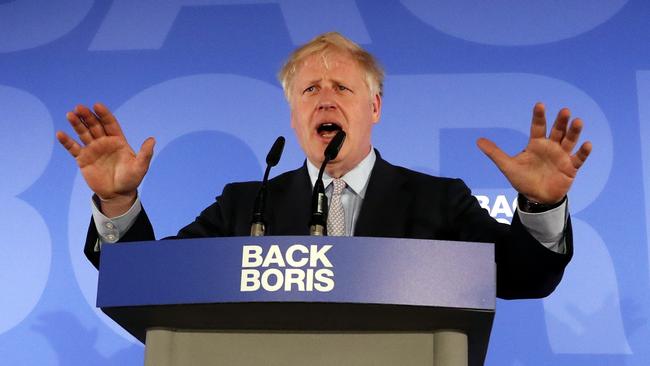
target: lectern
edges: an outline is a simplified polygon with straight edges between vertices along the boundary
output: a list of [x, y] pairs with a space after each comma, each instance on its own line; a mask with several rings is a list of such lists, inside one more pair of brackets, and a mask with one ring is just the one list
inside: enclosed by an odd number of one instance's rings
[[102, 247], [97, 304], [106, 314], [146, 345], [145, 364], [161, 366], [188, 365], [483, 365], [495, 311], [496, 271], [493, 244], [386, 238], [290, 236], [188, 239], [130, 243], [107, 244]]

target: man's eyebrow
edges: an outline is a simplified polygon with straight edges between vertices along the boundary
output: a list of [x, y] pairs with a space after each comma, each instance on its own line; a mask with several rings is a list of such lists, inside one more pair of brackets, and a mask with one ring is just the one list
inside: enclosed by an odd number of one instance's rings
[[346, 81], [340, 81], [342, 80], [332, 78], [332, 80], [335, 84], [336, 85], [340, 85], [344, 86], [350, 90], [350, 91], [354, 90], [350, 88], [351, 85], [352, 84]]
[[[350, 87], [350, 83], [346, 81], [341, 80], [343, 79], [330, 78], [333, 84], [338, 85], [342, 85], [346, 87], [352, 91]], [[318, 78], [306, 81], [304, 84], [298, 85], [301, 87], [318, 84], [322, 82], [324, 78], [320, 77], [322, 78]]]

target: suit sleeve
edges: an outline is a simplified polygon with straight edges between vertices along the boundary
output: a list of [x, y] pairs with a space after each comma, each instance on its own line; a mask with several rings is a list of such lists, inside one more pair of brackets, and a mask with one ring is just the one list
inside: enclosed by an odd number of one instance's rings
[[[225, 186], [222, 195], [216, 198], [215, 202], [206, 208], [196, 217], [194, 221], [181, 229], [176, 235], [164, 238], [165, 239], [175, 239], [228, 236], [247, 235], [250, 227], [250, 221], [253, 203], [259, 184], [254, 182], [245, 183], [229, 184]], [[118, 242], [150, 241], [155, 239], [153, 227], [143, 207], [130, 229], [122, 236]], [[99, 237], [92, 216], [84, 248], [85, 255], [95, 267], [99, 269], [100, 257], [100, 252], [95, 251], [95, 246]]]
[[547, 296], [556, 288], [562, 278], [565, 268], [573, 255], [572, 235], [570, 218], [568, 218], [564, 234], [566, 253], [562, 254], [548, 249], [535, 239], [526, 229], [521, 222], [518, 213], [514, 213], [511, 225], [499, 223], [482, 208], [467, 186], [460, 180], [455, 180], [449, 187], [448, 195], [450, 204], [449, 208], [451, 224], [458, 235], [458, 240], [466, 241], [489, 242], [495, 243], [495, 259], [497, 267], [497, 296], [504, 299], [527, 298], [539, 298]]
[[[143, 207], [130, 229], [120, 238], [119, 242], [127, 242], [142, 241], [155, 240], [153, 228]], [[93, 217], [91, 217], [84, 248], [84, 252], [89, 261], [97, 268], [99, 268], [100, 258], [100, 251], [94, 251], [99, 237]]]

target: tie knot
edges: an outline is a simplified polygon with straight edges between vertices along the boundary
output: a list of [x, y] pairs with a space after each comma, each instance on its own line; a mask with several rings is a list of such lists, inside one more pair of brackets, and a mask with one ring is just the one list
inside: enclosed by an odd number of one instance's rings
[[332, 183], [333, 185], [333, 195], [340, 195], [343, 191], [345, 189], [346, 185], [345, 181], [341, 179], [333, 179]]

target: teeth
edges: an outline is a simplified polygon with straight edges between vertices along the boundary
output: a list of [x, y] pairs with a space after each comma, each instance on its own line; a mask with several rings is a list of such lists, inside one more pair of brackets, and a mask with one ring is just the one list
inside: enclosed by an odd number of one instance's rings
[[319, 125], [317, 129], [317, 132], [322, 135], [325, 134], [336, 132], [342, 128], [337, 124], [332, 122], [324, 122]]

